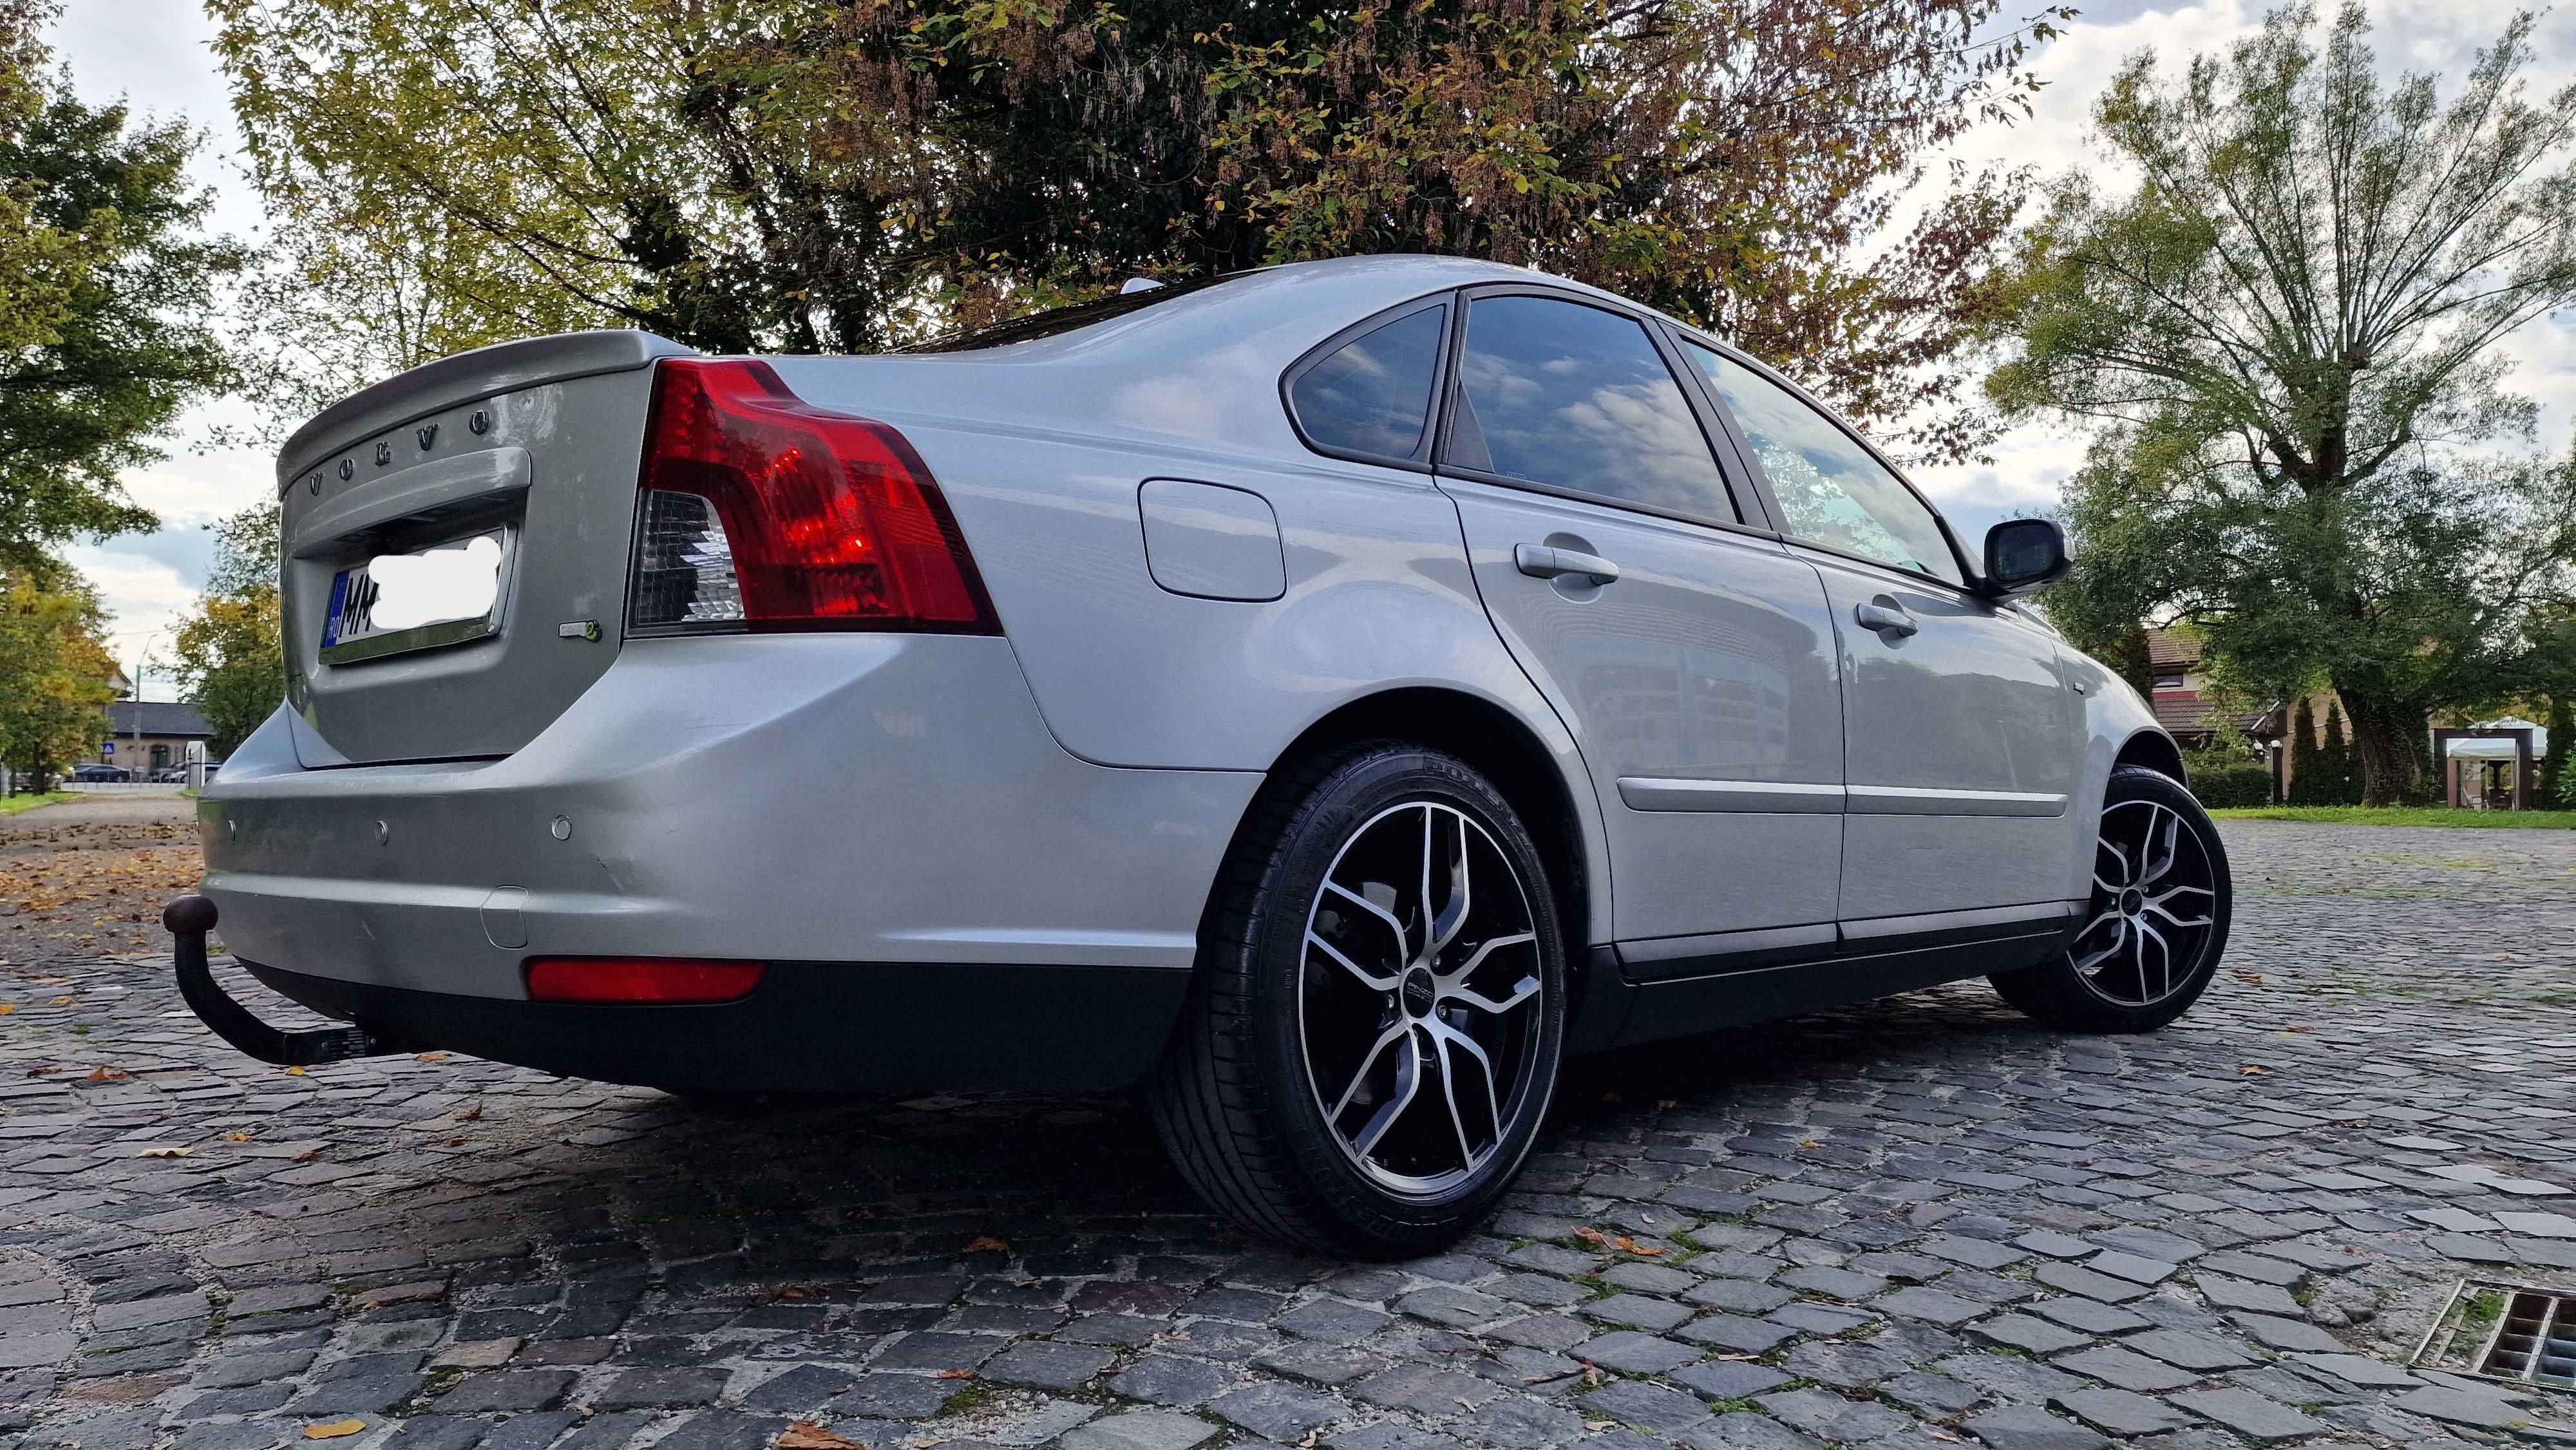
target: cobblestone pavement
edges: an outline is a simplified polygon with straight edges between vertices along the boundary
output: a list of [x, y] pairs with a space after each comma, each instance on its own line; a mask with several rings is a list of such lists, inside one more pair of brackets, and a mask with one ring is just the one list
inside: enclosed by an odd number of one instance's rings
[[1276, 1444], [1350, 1450], [1963, 1445], [2076, 1450], [2116, 1437], [2159, 1446], [2571, 1442], [2576, 1399], [2400, 1368], [2459, 1275], [2576, 1283], [2576, 833], [2406, 831], [2241, 822], [2225, 829], [2246, 889], [2221, 984], [2185, 1023], [2152, 1038], [2065, 1038], [2029, 1029], [1975, 984], [1577, 1065], [1543, 1149], [1488, 1232], [1439, 1257], [1395, 1266], [1321, 1261], [1244, 1240], [1197, 1208], [1162, 1163], [1141, 1112], [1123, 1097], [951, 1097], [729, 1110], [431, 1054], [283, 1073], [232, 1056], [186, 1015], [156, 962], [92, 960], [0, 968], [0, 1446], [253, 1450], [311, 1439], [396, 1450], [982, 1446], [1162, 1450]]

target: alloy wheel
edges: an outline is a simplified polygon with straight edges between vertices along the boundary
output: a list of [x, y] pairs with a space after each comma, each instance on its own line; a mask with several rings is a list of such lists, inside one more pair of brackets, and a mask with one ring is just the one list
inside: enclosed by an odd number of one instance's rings
[[2216, 874], [2209, 846], [2194, 823], [2170, 807], [2152, 800], [2125, 800], [2106, 806], [2100, 826], [2088, 920], [2069, 946], [2068, 955], [2077, 977], [2102, 999], [2126, 1007], [2153, 1006], [2188, 988], [2202, 964], [2215, 928]]
[[1510, 860], [1475, 818], [1444, 803], [1414, 800], [1383, 810], [1353, 831], [1329, 867], [1306, 920], [1299, 988], [1299, 1028], [1308, 1081], [1328, 1130], [1348, 1160], [1382, 1188], [1409, 1195], [1437, 1195], [1478, 1174], [1502, 1148], [1546, 1084], [1533, 1082], [1543, 1002], [1539, 949], [1528, 898]]

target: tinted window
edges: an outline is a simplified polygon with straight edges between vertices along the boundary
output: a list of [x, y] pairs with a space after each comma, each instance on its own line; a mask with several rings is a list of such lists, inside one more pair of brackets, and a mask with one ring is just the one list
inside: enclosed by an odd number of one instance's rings
[[1446, 309], [1443, 305], [1412, 313], [1357, 337], [1307, 368], [1290, 390], [1297, 422], [1318, 446], [1407, 459], [1415, 453], [1426, 427]]
[[1767, 474], [1789, 535], [1961, 584], [1964, 577], [1933, 513], [1909, 488], [1833, 421], [1782, 387], [1706, 348], [1691, 343], [1687, 351], [1723, 398]]
[[1458, 466], [1728, 521], [1738, 517], [1684, 394], [1640, 323], [1598, 308], [1543, 298], [1504, 295], [1472, 302], [1461, 366], [1460, 401], [1446, 458]]

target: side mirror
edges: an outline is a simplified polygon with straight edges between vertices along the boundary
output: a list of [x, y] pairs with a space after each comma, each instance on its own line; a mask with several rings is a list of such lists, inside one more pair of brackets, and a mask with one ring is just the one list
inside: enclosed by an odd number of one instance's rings
[[2013, 594], [2033, 590], [2054, 582], [2068, 572], [2069, 562], [2064, 531], [2055, 520], [2034, 518], [2009, 519], [1990, 528], [1984, 547], [1984, 574], [1989, 591], [1998, 594]]

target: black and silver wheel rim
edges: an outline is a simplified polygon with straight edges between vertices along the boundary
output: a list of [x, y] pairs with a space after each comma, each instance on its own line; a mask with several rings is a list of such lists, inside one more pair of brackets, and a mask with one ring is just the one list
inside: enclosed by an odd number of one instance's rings
[[1537, 1073], [1545, 1011], [1540, 952], [1528, 896], [1510, 859], [1477, 820], [1447, 804], [1419, 800], [1385, 809], [1354, 830], [1335, 856], [1306, 919], [1299, 988], [1299, 1031], [1309, 1084], [1329, 1133], [1351, 1164], [1379, 1187], [1408, 1196], [1436, 1196], [1474, 1177], [1492, 1163], [1547, 1092]]
[[2106, 805], [2100, 824], [2088, 921], [2069, 946], [2069, 962], [2088, 989], [2108, 1002], [2127, 1007], [2151, 1007], [2188, 988], [2203, 965], [2216, 925], [2216, 872], [2210, 848], [2197, 825], [2172, 808], [2151, 800], [2129, 800]]

